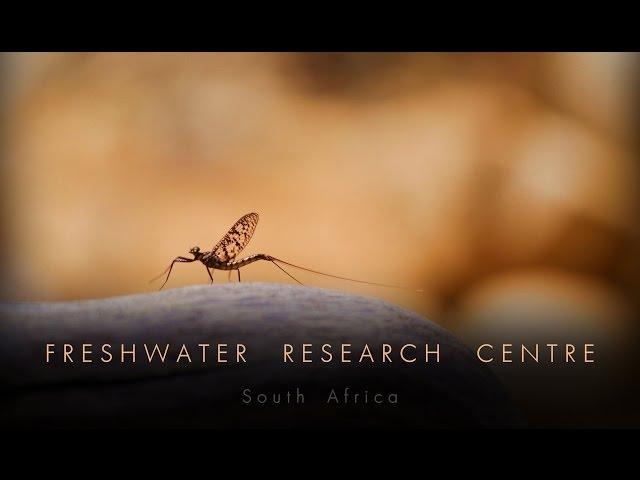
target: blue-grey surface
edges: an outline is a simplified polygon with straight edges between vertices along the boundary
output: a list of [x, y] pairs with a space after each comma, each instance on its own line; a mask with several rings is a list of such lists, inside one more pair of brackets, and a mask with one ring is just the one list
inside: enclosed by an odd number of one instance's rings
[[[380, 300], [327, 290], [282, 284], [238, 283], [223, 285], [205, 285], [106, 299], [70, 302], [1, 304], [0, 377], [3, 396], [0, 421], [4, 425], [175, 426], [230, 427], [313, 426], [508, 426], [518, 424], [518, 416], [496, 378], [453, 335], [423, 317]], [[416, 363], [380, 363], [380, 347], [383, 343], [392, 344], [395, 355], [400, 346], [409, 343], [419, 346], [440, 344], [440, 363], [422, 361], [420, 352]], [[351, 394], [397, 393], [398, 404], [354, 403], [326, 404], [331, 389], [341, 394], [348, 387]], [[201, 363], [198, 343], [228, 343], [229, 359], [234, 360], [234, 344], [246, 344], [246, 362], [215, 363], [215, 350], [210, 350], [207, 363]], [[257, 404], [256, 394], [297, 390], [304, 393], [305, 403]], [[147, 362], [143, 346], [157, 344], [171, 344], [166, 362]], [[121, 364], [118, 357], [119, 345], [136, 343], [138, 362]], [[295, 346], [297, 362], [283, 364], [282, 346], [285, 342]], [[360, 348], [367, 343], [375, 356], [375, 364], [358, 363]], [[339, 345], [345, 343], [351, 344], [353, 363], [339, 363]], [[74, 344], [74, 364], [62, 363], [62, 343]], [[303, 343], [313, 344], [313, 363], [302, 363], [299, 353]], [[81, 363], [81, 344], [93, 343], [93, 363]], [[114, 361], [102, 364], [100, 346], [106, 343], [113, 345]], [[332, 363], [320, 362], [321, 344], [334, 345]], [[189, 347], [193, 363], [175, 361], [182, 343]], [[45, 344], [56, 344], [51, 364], [45, 363]], [[242, 403], [244, 388], [251, 389], [252, 404]]]

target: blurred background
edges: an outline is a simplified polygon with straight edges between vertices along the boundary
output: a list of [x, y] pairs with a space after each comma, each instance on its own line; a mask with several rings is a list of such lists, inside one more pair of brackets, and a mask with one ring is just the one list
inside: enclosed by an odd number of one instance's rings
[[[241, 215], [255, 210], [261, 221], [245, 254], [261, 252], [332, 274], [423, 288], [424, 294], [368, 287], [291, 270], [303, 283], [380, 297], [419, 312], [467, 339], [510, 328], [526, 332], [591, 332], [624, 341], [634, 337], [640, 285], [638, 122], [638, 53], [410, 54], [253, 54], [249, 53], [189, 54], [47, 54], [25, 53], [0, 56], [2, 75], [2, 250], [1, 299], [50, 301], [102, 297], [156, 290], [147, 281], [195, 244], [208, 250]], [[203, 267], [177, 264], [167, 288], [209, 281]], [[260, 262], [243, 269], [243, 281], [291, 282], [272, 265]], [[227, 282], [226, 272], [215, 272], [215, 282]]]

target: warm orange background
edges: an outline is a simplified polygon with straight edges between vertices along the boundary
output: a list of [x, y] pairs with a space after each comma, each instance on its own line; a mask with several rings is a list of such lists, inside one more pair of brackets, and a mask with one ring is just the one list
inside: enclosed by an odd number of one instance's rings
[[[184, 255], [193, 244], [209, 249], [241, 215], [256, 210], [262, 219], [245, 254], [262, 252], [327, 272], [380, 282], [408, 284], [425, 288], [424, 296], [362, 286], [293, 271], [304, 283], [378, 296], [411, 308], [453, 328], [524, 317], [517, 312], [570, 312], [572, 321], [614, 330], [629, 322], [639, 284], [637, 124], [634, 117], [637, 54], [3, 54], [3, 243], [2, 298], [6, 300], [65, 300], [152, 291], [159, 286], [146, 283], [177, 255]], [[203, 266], [178, 264], [167, 288], [209, 281]], [[254, 264], [243, 270], [243, 281], [291, 281], [270, 264]], [[215, 272], [216, 282], [227, 282], [226, 272]]]

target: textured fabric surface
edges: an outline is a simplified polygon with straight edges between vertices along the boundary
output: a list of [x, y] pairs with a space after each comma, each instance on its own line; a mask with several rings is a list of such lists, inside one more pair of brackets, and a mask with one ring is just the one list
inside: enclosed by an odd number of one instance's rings
[[[85, 301], [53, 303], [18, 303], [1, 305], [0, 372], [3, 395], [0, 422], [11, 425], [168, 426], [200, 426], [223, 427], [380, 425], [393, 426], [505, 426], [519, 424], [519, 418], [498, 381], [453, 335], [426, 319], [381, 300], [321, 289], [279, 284], [238, 283], [223, 285], [194, 286], [153, 293]], [[346, 387], [352, 393], [370, 394], [396, 392], [398, 404], [354, 403], [326, 404], [330, 390], [342, 393]], [[305, 404], [256, 404], [257, 392], [268, 394], [295, 390], [305, 392]], [[153, 346], [170, 344], [165, 362], [148, 362], [143, 345]], [[397, 352], [404, 344], [416, 344], [416, 363], [399, 362]], [[120, 362], [119, 346], [136, 343], [137, 362]], [[424, 362], [424, 345], [440, 345], [440, 362]], [[385, 343], [394, 347], [393, 363], [380, 363], [380, 346]], [[322, 344], [333, 346], [333, 361], [324, 363], [320, 360]], [[227, 344], [227, 363], [217, 363], [215, 345]], [[370, 346], [375, 361], [357, 362], [364, 344]], [[111, 344], [113, 361], [101, 362], [100, 345]], [[92, 363], [82, 363], [82, 343], [92, 344]], [[63, 363], [63, 343], [72, 344], [74, 363]], [[283, 363], [284, 343], [293, 345], [295, 362]], [[349, 344], [352, 363], [340, 362], [340, 345]], [[302, 363], [302, 344], [311, 344], [313, 362]], [[175, 362], [181, 345], [187, 346], [192, 361]], [[246, 362], [236, 362], [235, 345], [244, 344]], [[202, 362], [199, 344], [210, 343], [207, 362]], [[46, 343], [54, 345], [50, 363], [45, 363]], [[251, 389], [252, 404], [243, 403], [243, 390]]]

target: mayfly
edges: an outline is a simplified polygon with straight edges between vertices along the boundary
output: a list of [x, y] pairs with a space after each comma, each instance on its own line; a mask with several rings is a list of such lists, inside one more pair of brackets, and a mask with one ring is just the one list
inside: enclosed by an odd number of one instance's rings
[[188, 263], [199, 261], [204, 265], [212, 283], [213, 283], [212, 270], [229, 270], [229, 279], [232, 271], [236, 269], [239, 283], [241, 281], [240, 268], [260, 260], [271, 262], [296, 282], [302, 285], [303, 284], [281, 266], [285, 265], [309, 272], [338, 279], [377, 286], [404, 289], [406, 287], [370, 282], [325, 273], [290, 263], [267, 254], [255, 254], [239, 259], [235, 259], [249, 242], [256, 228], [259, 218], [258, 213], [250, 213], [245, 215], [236, 222], [222, 239], [209, 252], [202, 252], [198, 246], [194, 246], [189, 251], [193, 258], [181, 256], [176, 257], [166, 269], [151, 281], [155, 281], [166, 273], [167, 275], [160, 289], [166, 285], [175, 263]]

